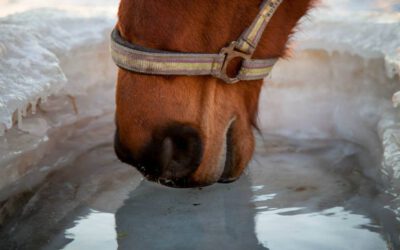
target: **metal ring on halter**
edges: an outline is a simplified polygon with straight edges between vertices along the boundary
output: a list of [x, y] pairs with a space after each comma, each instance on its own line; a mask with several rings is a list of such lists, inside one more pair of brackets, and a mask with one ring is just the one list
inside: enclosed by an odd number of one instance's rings
[[237, 43], [236, 41], [230, 43], [230, 45], [226, 47], [221, 50], [220, 54], [223, 54], [225, 57], [220, 71], [219, 73], [214, 75], [216, 77], [221, 79], [227, 83], [232, 84], [237, 82], [240, 81], [239, 77], [238, 77], [240, 73], [242, 64], [234, 77], [228, 75], [227, 70], [229, 63], [235, 58], [241, 58], [243, 61], [251, 58], [251, 55], [243, 52], [239, 51], [236, 49]]

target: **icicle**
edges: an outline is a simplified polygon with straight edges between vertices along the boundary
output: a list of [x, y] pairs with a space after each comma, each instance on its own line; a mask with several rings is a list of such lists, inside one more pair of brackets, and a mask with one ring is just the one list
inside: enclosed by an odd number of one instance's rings
[[39, 99], [37, 99], [31, 102], [31, 112], [33, 115], [36, 114], [36, 110], [38, 103]]
[[0, 136], [2, 136], [6, 133], [5, 132], [6, 129], [4, 125], [0, 124]]
[[18, 128], [21, 128], [22, 124], [22, 112], [20, 108], [17, 110], [17, 124]]
[[368, 69], [371, 59], [367, 58], [363, 59], [365, 60], [362, 60], [363, 65], [365, 69]]
[[394, 107], [396, 108], [400, 106], [400, 91], [394, 94], [392, 99]]
[[77, 106], [76, 99], [75, 97], [71, 95], [67, 95], [68, 98], [71, 104], [75, 114], [78, 115], [79, 113]]
[[29, 105], [25, 105], [22, 109], [22, 117], [26, 117], [27, 113], [27, 110]]
[[42, 103], [46, 103], [48, 98], [48, 96], [46, 95], [44, 95], [40, 98]]
[[5, 55], [6, 51], [6, 46], [2, 43], [0, 43], [0, 56], [1, 56]]

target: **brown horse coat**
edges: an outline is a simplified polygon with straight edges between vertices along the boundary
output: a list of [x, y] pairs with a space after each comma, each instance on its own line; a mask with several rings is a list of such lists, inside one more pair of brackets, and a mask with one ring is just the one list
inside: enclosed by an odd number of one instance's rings
[[[251, 159], [254, 149], [254, 139], [252, 128], [255, 124], [259, 95], [263, 80], [241, 82], [234, 85], [228, 85], [216, 78], [204, 76], [155, 76], [138, 74], [119, 69], [116, 99], [116, 151], [120, 159], [135, 166], [148, 178], [172, 186], [198, 186], [211, 184], [218, 181], [227, 182], [237, 179]], [[152, 1], [148, 0], [121, 0], [117, 26], [125, 40], [147, 47], [170, 51], [209, 53], [217, 53], [230, 42], [237, 40], [240, 35], [251, 23], [258, 12], [261, 0], [244, 1], [240, 0], [205, 0], [201, 1], [171, 0]], [[313, 0], [284, 0], [266, 29], [253, 58], [281, 57], [287, 55], [287, 42], [300, 18], [305, 15], [312, 4]], [[234, 71], [238, 64], [232, 64], [229, 71]]]

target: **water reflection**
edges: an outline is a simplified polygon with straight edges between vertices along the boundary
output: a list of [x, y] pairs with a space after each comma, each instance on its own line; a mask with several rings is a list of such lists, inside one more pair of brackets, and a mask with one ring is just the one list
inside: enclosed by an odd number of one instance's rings
[[68, 239], [72, 239], [71, 243], [64, 247], [63, 250], [96, 249], [117, 249], [117, 236], [115, 230], [115, 223], [114, 214], [110, 213], [103, 213], [93, 210], [91, 210], [88, 216], [80, 219], [74, 227], [67, 230], [66, 229], [65, 236]]
[[255, 210], [252, 202], [253, 194], [251, 188], [251, 183], [248, 176], [243, 176], [238, 182], [227, 185], [216, 185], [202, 189], [179, 190], [164, 188], [152, 183], [144, 182], [134, 191], [130, 195], [130, 197], [116, 213], [117, 234], [122, 236], [118, 238], [119, 249], [214, 249], [218, 248], [225, 249], [266, 249], [259, 243], [254, 231], [255, 226], [254, 222]]
[[352, 250], [356, 249], [369, 250], [380, 250], [387, 249], [386, 242], [381, 238], [380, 234], [371, 230], [377, 227], [378, 232], [380, 228], [372, 223], [372, 221], [364, 216], [355, 214], [345, 210], [341, 207], [337, 207], [314, 213], [302, 213], [301, 208], [281, 209], [268, 210], [258, 213], [256, 217], [256, 228], [257, 236], [263, 244], [271, 249], [289, 250], [310, 249], [326, 250], [331, 249]]
[[[111, 143], [96, 147], [83, 154], [74, 164], [51, 175], [45, 184], [18, 207], [23, 211], [0, 227], [0, 243], [1, 249], [156, 249], [267, 249], [276, 250], [343, 249], [368, 250], [399, 249], [398, 234], [400, 230], [393, 211], [385, 209], [385, 201], [377, 190], [376, 184], [357, 173], [357, 162], [352, 154], [358, 151], [340, 142], [291, 142], [269, 140], [273, 150], [260, 147], [256, 156], [258, 163], [251, 166], [249, 172], [236, 182], [228, 185], [217, 184], [203, 189], [172, 189], [144, 181], [132, 168], [120, 164], [115, 158]], [[94, 133], [99, 135], [101, 130]]]
[[307, 140], [299, 141], [276, 137], [265, 136], [267, 144], [256, 156], [257, 162], [252, 165], [250, 173], [252, 182], [255, 187], [253, 191], [255, 195], [253, 201], [257, 211], [255, 218], [255, 229], [258, 240], [265, 246], [273, 250], [344, 249], [380, 250], [387, 249], [399, 249], [399, 226], [394, 213], [385, 207], [388, 201], [380, 191], [378, 183], [360, 174], [363, 171], [359, 161], [365, 152], [354, 145], [341, 141]]

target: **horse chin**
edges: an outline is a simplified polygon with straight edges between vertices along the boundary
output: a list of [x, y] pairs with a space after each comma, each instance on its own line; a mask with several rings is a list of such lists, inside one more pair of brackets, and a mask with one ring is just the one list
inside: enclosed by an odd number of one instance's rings
[[231, 174], [236, 165], [234, 151], [235, 153], [235, 146], [233, 138], [233, 133], [235, 120], [232, 120], [229, 125], [225, 136], [225, 143], [223, 152], [224, 156], [223, 167], [223, 171], [221, 175], [218, 180], [219, 183], [231, 183], [235, 181], [240, 177], [238, 176], [231, 176]]

